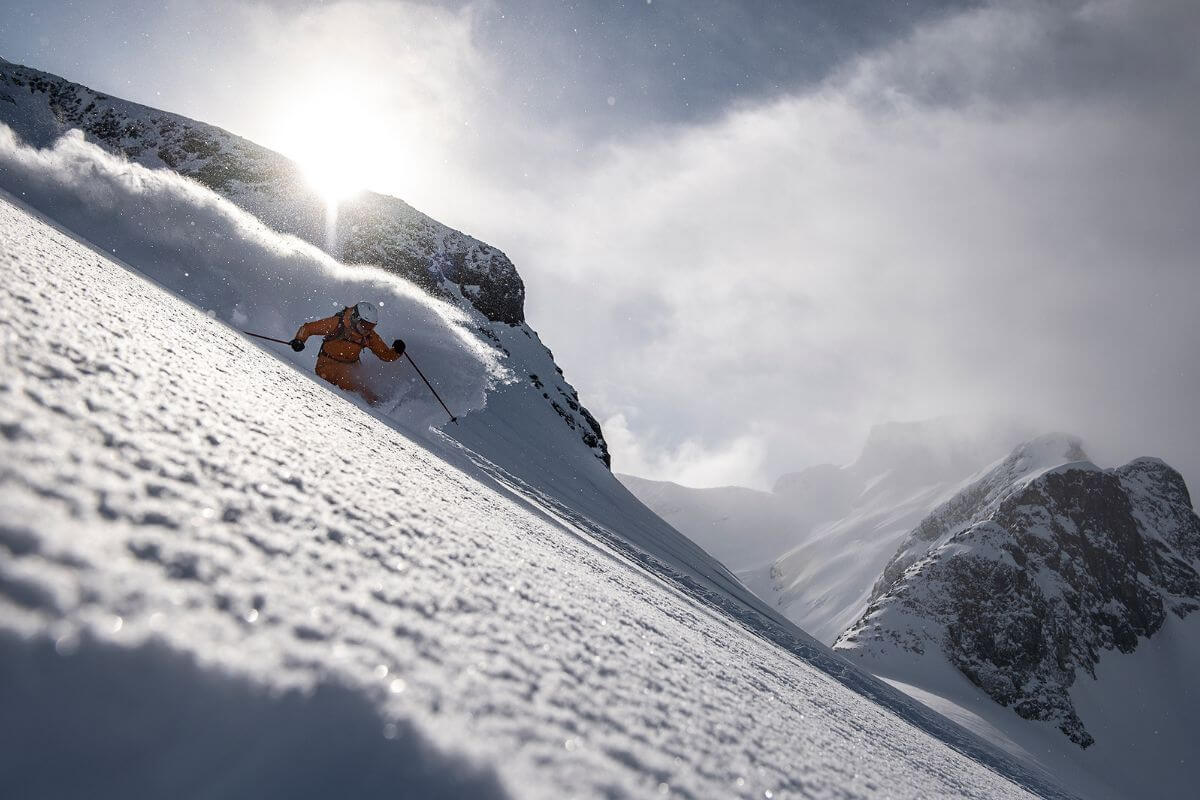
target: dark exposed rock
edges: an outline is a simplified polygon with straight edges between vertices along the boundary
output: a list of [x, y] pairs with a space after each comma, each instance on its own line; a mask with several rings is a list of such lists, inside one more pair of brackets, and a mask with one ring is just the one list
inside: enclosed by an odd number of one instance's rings
[[1095, 741], [1073, 706], [1069, 690], [1081, 671], [1094, 679], [1096, 664], [1104, 651], [1133, 652], [1142, 637], [1154, 636], [1171, 612], [1182, 618], [1200, 607], [1200, 523], [1181, 475], [1159, 460], [1142, 458], [1114, 470], [1103, 470], [1082, 459], [1046, 470], [1036, 460], [1055, 445], [1065, 460], [1086, 458], [1077, 441], [1059, 437], [1023, 445], [1013, 455], [929, 516], [914, 530], [877, 582], [866, 612], [836, 643], [839, 648], [871, 651], [876, 656], [890, 647], [917, 654], [939, 649], [958, 670], [995, 700], [1026, 718], [1054, 722], [1073, 742], [1085, 748]]

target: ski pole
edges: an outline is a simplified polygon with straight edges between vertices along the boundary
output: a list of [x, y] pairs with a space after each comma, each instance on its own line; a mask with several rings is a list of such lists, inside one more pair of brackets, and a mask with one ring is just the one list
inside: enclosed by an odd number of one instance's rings
[[249, 331], [241, 331], [244, 333], [251, 336], [262, 339], [287, 345], [291, 345], [289, 341], [279, 339], [259, 334], [253, 333]]
[[432, 385], [412, 359], [406, 350], [405, 355], [414, 368], [446, 412], [450, 417], [451, 421], [457, 424], [457, 418], [453, 415]]

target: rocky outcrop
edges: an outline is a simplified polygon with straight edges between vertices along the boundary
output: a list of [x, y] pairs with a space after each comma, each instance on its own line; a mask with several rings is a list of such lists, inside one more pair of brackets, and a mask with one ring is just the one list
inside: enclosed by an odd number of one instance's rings
[[1095, 666], [1104, 651], [1130, 652], [1161, 628], [1169, 612], [1182, 618], [1200, 607], [1200, 523], [1181, 475], [1158, 459], [1138, 459], [1117, 469], [1103, 470], [1088, 461], [1077, 440], [1056, 435], [1025, 444], [975, 483], [935, 510], [913, 531], [883, 572], [864, 615], [839, 638], [836, 647], [882, 660], [917, 657], [937, 651], [992, 698], [1027, 719], [1050, 721], [1082, 748], [1095, 741], [1073, 705], [1069, 691], [1080, 671], [1095, 679]]

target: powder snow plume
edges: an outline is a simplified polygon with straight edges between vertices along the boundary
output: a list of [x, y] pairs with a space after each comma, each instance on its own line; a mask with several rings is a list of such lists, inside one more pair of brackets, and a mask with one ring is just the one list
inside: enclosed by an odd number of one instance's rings
[[[71, 131], [44, 150], [24, 145], [10, 127], [0, 124], [0, 187], [72, 233], [140, 271], [231, 326], [289, 340], [301, 322], [327, 316], [362, 299], [381, 306], [380, 334], [388, 341], [403, 337], [410, 352], [456, 414], [483, 408], [489, 387], [510, 377], [493, 350], [473, 335], [473, 321], [464, 311], [428, 296], [411, 282], [374, 267], [345, 265], [300, 239], [271, 230], [253, 216], [198, 183], [168, 170], [152, 170], [123, 160], [86, 141], [80, 131]], [[445, 421], [445, 415], [411, 368], [402, 361], [386, 365], [364, 356], [369, 382], [385, 398], [384, 409], [398, 403], [392, 415], [407, 427], [418, 428]], [[317, 344], [311, 340], [306, 351], [296, 354], [280, 344], [264, 347], [310, 372]]]

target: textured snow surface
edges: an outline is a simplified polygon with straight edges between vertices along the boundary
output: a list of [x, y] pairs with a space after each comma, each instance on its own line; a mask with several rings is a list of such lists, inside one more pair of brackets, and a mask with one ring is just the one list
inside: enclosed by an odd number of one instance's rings
[[1023, 797], [1022, 790], [777, 647], [747, 632], [572, 532], [534, 516], [193, 308], [7, 203], [0, 202], [0, 685], [5, 718], [0, 774], [16, 796], [262, 796], [321, 796], [333, 784], [342, 796], [622, 796]]

